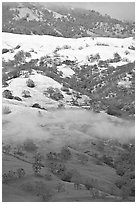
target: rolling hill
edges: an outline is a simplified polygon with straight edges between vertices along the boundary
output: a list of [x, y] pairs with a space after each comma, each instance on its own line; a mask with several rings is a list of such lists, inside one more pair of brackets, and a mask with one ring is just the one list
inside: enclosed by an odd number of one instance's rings
[[2, 4], [3, 9], [2, 18], [2, 112], [2, 179], [3, 202], [122, 202], [135, 201], [135, 52], [134, 23], [124, 22], [114, 19], [107, 15], [103, 16], [96, 11], [52, 6], [48, 3], [44, 5], [40, 3], [12, 3], [8, 2]]

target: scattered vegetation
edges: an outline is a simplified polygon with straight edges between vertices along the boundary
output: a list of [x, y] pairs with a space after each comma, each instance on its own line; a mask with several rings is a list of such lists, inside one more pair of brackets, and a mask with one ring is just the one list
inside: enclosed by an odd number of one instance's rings
[[35, 84], [33, 80], [29, 79], [26, 81], [27, 86], [31, 88], [34, 88], [35, 86]]
[[10, 51], [11, 50], [5, 48], [3, 49], [2, 50], [2, 54], [4, 54]]
[[135, 149], [134, 144], [132, 147], [128, 146], [127, 145], [126, 151], [125, 151], [119, 155], [119, 156], [115, 162], [116, 163], [114, 163], [117, 174], [122, 177], [120, 179], [115, 182], [116, 186], [121, 189], [122, 193], [123, 199], [128, 198], [130, 196], [135, 196]]
[[34, 183], [26, 183], [22, 185], [22, 189], [27, 192], [29, 192], [39, 197], [40, 197], [43, 202], [45, 201], [45, 202], [50, 200], [52, 198], [53, 194], [53, 190], [51, 188], [50, 189], [48, 185], [41, 181], [37, 181]]
[[22, 93], [22, 97], [27, 98], [31, 97], [30, 92], [27, 90], [23, 90]]
[[14, 96], [13, 99], [18, 101], [22, 101], [22, 99], [20, 97], [16, 96]]
[[33, 108], [37, 108], [41, 109], [41, 106], [37, 103], [36, 103], [32, 105]]
[[62, 160], [66, 161], [71, 159], [72, 156], [70, 150], [69, 151], [68, 147], [64, 147], [61, 149], [60, 156], [61, 160]]
[[34, 162], [32, 167], [33, 167], [34, 174], [37, 176], [40, 176], [40, 172], [42, 168], [42, 166], [43, 166], [41, 162], [42, 158], [41, 154], [39, 153], [37, 153], [34, 157]]
[[50, 87], [46, 89], [48, 90], [46, 91], [44, 91], [44, 95], [45, 95], [49, 94], [50, 98], [57, 101], [62, 100], [64, 97], [60, 90], [57, 88]]
[[11, 91], [7, 89], [5, 90], [4, 90], [2, 94], [4, 98], [11, 99], [13, 99], [13, 96]]
[[7, 144], [3, 144], [2, 147], [2, 152], [5, 153], [9, 154], [11, 150], [11, 145]]
[[[84, 37], [88, 37], [93, 35], [98, 36], [121, 37], [128, 37], [133, 35], [135, 31], [135, 23], [124, 22], [113, 18], [107, 15], [101, 15], [100, 13], [93, 10], [87, 10], [85, 16], [82, 9], [76, 10], [78, 9], [72, 10], [67, 8], [62, 11], [62, 9], [57, 7], [52, 10], [63, 15], [65, 15], [60, 18], [56, 19], [53, 12], [49, 12], [41, 8], [41, 6], [31, 5], [33, 4], [29, 3], [27, 5], [29, 9], [34, 11], [37, 10], [42, 14], [37, 16], [38, 19], [33, 19], [29, 20], [29, 14], [24, 14], [20, 19], [19, 17], [17, 5], [15, 5], [16, 10], [10, 10], [11, 6], [5, 5], [7, 4], [2, 5], [3, 15], [2, 31], [5, 32], [24, 34], [31, 35], [31, 34], [44, 35], [49, 35], [62, 37], [73, 38]], [[48, 21], [45, 25], [45, 18]], [[54, 24], [54, 28], [50, 25]], [[19, 20], [12, 20], [16, 18]], [[67, 18], [63, 17], [67, 15]], [[92, 31], [90, 35], [90, 30]], [[11, 25], [12, 22], [12, 27]]]
[[87, 190], [90, 190], [94, 188], [95, 187], [97, 187], [98, 183], [99, 182], [95, 179], [93, 179], [87, 178], [86, 180], [85, 178], [84, 184]]
[[19, 178], [19, 179], [25, 176], [25, 170], [22, 168], [20, 168], [15, 171], [17, 172], [13, 172], [11, 169], [8, 173], [3, 173], [2, 177], [2, 181], [5, 185], [6, 184], [11, 181], [15, 179]]

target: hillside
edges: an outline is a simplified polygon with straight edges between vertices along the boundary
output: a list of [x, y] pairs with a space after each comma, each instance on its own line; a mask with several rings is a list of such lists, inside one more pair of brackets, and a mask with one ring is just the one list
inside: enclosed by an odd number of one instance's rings
[[135, 32], [135, 24], [114, 19], [107, 15], [103, 16], [100, 13], [93, 10], [75, 9], [63, 7], [54, 6], [50, 7], [50, 4], [44, 5], [37, 3], [15, 3], [3, 2], [2, 7], [2, 31], [5, 32], [33, 35], [31, 34], [44, 35], [48, 35], [65, 37], [78, 38], [76, 37], [98, 36], [119, 37], [121, 38], [133, 36]]
[[134, 24], [113, 19], [107, 15], [103, 16], [96, 11], [50, 6], [50, 4], [34, 3], [12, 3], [8, 2], [2, 4], [3, 8], [2, 24], [3, 28], [2, 37], [2, 195], [2, 202], [126, 202], [135, 201], [135, 49]]
[[[93, 38], [88, 37], [76, 39], [57, 37], [49, 36], [23, 35], [3, 33], [3, 48], [2, 52], [3, 62], [3, 87], [4, 85], [6, 90], [8, 84], [11, 91], [15, 91], [11, 88], [12, 81], [20, 83], [21, 81], [17, 79], [10, 81], [10, 79], [18, 77], [23, 74], [25, 78], [25, 73], [31, 73], [35, 70], [39, 72], [38, 82], [40, 80], [42, 84], [38, 91], [43, 92], [54, 83], [59, 85], [53, 88], [59, 88], [64, 97], [65, 103], [81, 106], [90, 106], [93, 110], [111, 112], [121, 117], [134, 116], [134, 95], [135, 89], [134, 85], [135, 77], [135, 66], [134, 62], [135, 54], [135, 42], [133, 38], [127, 38], [123, 39], [99, 37]], [[52, 78], [53, 82], [52, 83], [48, 80], [46, 85], [43, 84], [45, 76]], [[81, 101], [80, 94], [89, 96]], [[35, 77], [30, 77], [34, 80], [37, 89], [37, 81], [35, 81]], [[21, 97], [21, 93], [15, 94]], [[22, 85], [18, 87], [23, 87]], [[44, 95], [40, 98], [44, 97]]]

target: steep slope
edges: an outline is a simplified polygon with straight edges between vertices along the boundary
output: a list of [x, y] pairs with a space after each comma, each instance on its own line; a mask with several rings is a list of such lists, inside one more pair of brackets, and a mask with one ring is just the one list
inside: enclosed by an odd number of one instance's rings
[[6, 2], [2, 4], [2, 28], [3, 32], [9, 32], [23, 34], [31, 34], [48, 35], [68, 37], [74, 37], [99, 36], [122, 37], [128, 37], [134, 35], [135, 27], [134, 23], [123, 22], [115, 19], [113, 19], [109, 16], [103, 16], [94, 10], [90, 11], [81, 9], [74, 9], [63, 7], [64, 8], [58, 7], [51, 7], [50, 9], [50, 4], [44, 5], [37, 3], [6, 3]]

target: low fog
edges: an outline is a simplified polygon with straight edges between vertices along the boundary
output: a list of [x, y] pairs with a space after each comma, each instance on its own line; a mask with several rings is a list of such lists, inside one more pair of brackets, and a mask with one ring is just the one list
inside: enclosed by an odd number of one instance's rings
[[104, 113], [94, 113], [91, 111], [77, 109], [49, 111], [40, 111], [36, 109], [24, 107], [25, 108], [21, 109], [19, 107], [15, 110], [9, 115], [3, 115], [3, 141], [18, 142], [22, 142], [28, 139], [32, 139], [35, 141], [46, 141], [50, 144], [55, 146], [58, 145], [65, 144], [65, 143], [69, 144], [77, 142], [82, 142], [90, 139], [91, 138], [108, 138], [117, 139], [119, 142], [124, 143], [131, 142], [129, 141], [134, 140], [135, 134], [135, 126], [134, 121], [129, 121], [114, 117], [108, 115]]
[[[135, 125], [133, 121], [129, 121], [125, 120], [112, 116], [110, 116], [104, 113], [98, 113], [98, 114], [91, 111], [83, 110], [74, 110], [64, 111], [65, 110], [56, 112], [56, 114], [58, 118], [59, 121], [61, 117], [63, 117], [66, 123], [72, 123], [75, 129], [78, 124], [79, 126], [77, 127], [85, 129], [86, 134], [102, 138], [108, 138], [117, 139], [122, 142], [126, 142], [130, 140], [130, 139], [134, 139], [135, 135]], [[81, 131], [83, 130], [81, 129], [80, 129]]]

